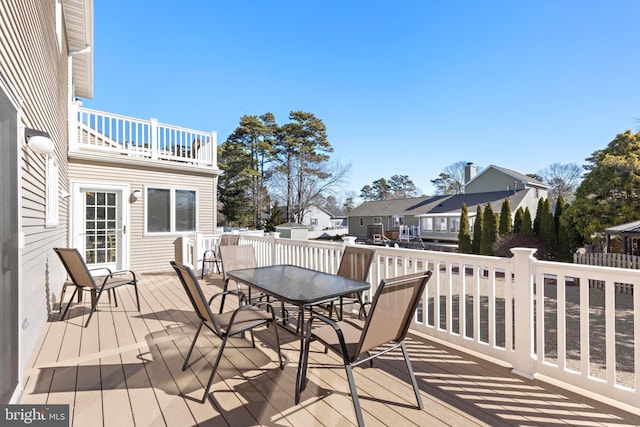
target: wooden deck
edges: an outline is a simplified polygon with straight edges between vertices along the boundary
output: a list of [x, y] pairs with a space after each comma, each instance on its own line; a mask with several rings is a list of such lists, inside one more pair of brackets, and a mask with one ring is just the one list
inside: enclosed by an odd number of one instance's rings
[[[69, 404], [72, 426], [188, 426], [192, 425], [233, 426], [335, 426], [355, 424], [355, 417], [344, 372], [332, 354], [325, 354], [319, 346], [310, 356], [309, 384], [299, 405], [294, 405], [294, 387], [300, 341], [295, 336], [281, 329], [280, 337], [287, 363], [283, 371], [278, 368], [272, 331], [264, 329], [256, 333], [256, 348], [252, 348], [248, 339], [233, 338], [226, 350], [208, 400], [203, 404], [193, 401], [200, 398], [220, 341], [206, 330], [199, 338], [190, 369], [180, 369], [198, 323], [175, 273], [142, 274], [140, 283], [141, 313], [136, 312], [132, 292], [122, 288], [118, 290], [120, 304], [117, 308], [104, 299], [88, 328], [82, 328], [90, 299], [72, 307], [70, 320], [58, 321], [58, 314], [46, 327], [25, 375], [25, 389], [21, 403]], [[419, 426], [536, 425], [607, 426], [640, 425], [640, 417], [539, 381], [531, 381], [511, 374], [509, 370], [410, 334], [408, 346], [425, 405], [424, 411], [417, 408], [400, 353], [391, 353], [376, 361], [373, 368], [355, 368], [355, 379], [367, 425]], [[220, 275], [212, 275], [200, 282], [208, 295], [220, 291]], [[314, 361], [335, 361], [335, 368], [314, 367]]]

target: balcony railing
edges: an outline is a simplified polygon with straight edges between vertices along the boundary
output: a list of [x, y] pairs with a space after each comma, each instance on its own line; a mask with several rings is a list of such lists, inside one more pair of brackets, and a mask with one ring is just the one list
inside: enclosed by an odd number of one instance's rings
[[156, 119], [144, 120], [92, 110], [72, 105], [72, 111], [69, 116], [71, 120], [76, 120], [77, 126], [70, 129], [77, 129], [77, 133], [71, 132], [69, 148], [71, 152], [91, 151], [106, 154], [124, 155], [129, 158], [148, 159], [186, 163], [198, 167], [217, 167], [217, 133], [198, 131], [160, 123]]
[[[540, 261], [533, 257], [534, 249], [514, 248], [514, 258], [503, 258], [386, 247], [378, 247], [369, 277], [372, 288], [366, 298], [370, 298], [381, 279], [429, 269], [437, 273], [431, 279], [413, 323], [412, 329], [465, 351], [510, 365], [516, 373], [532, 378], [540, 377], [562, 385], [577, 388], [634, 408], [636, 412], [640, 409], [640, 292], [632, 292], [640, 283], [640, 271], [636, 270]], [[282, 263], [294, 264], [327, 272], [336, 273], [344, 244], [283, 239], [272, 236], [242, 235], [240, 243], [254, 245], [259, 265]], [[202, 253], [218, 237], [198, 235], [183, 239], [183, 262], [200, 269]]]

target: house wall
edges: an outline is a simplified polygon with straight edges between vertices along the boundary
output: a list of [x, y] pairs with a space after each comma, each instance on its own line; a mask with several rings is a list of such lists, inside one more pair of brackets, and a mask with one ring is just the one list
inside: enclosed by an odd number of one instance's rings
[[518, 189], [525, 188], [522, 182], [513, 178], [513, 177], [493, 168], [490, 168], [477, 175], [476, 179], [472, 181], [465, 186], [465, 194], [488, 192], [494, 191], [513, 190], [514, 188], [514, 181]]
[[[322, 230], [327, 228], [331, 228], [331, 217], [324, 211], [320, 209], [313, 205], [311, 205], [307, 210], [303, 218], [302, 224], [308, 226], [312, 227], [311, 230]], [[310, 220], [317, 219], [317, 225], [312, 225]]]
[[[56, 33], [56, 20], [55, 1], [29, 0], [0, 1], [0, 76], [16, 94], [21, 111], [21, 125], [48, 132], [56, 147], [54, 155], [59, 163], [59, 183], [61, 192], [67, 191], [67, 94], [68, 66], [64, 33], [61, 41], [63, 49], [59, 49]], [[59, 199], [59, 225], [45, 228], [45, 156], [34, 153], [22, 145], [20, 158], [21, 196], [20, 214], [25, 244], [21, 250], [21, 269], [19, 282], [21, 303], [20, 311], [21, 337], [21, 364], [25, 365], [33, 350], [57, 300], [65, 275], [63, 267], [52, 250], [56, 246], [65, 246], [67, 242], [67, 204], [65, 199]], [[20, 144], [24, 139], [19, 137]]]
[[[145, 187], [152, 187], [196, 190], [197, 209], [197, 233], [212, 234], [216, 231], [215, 216], [215, 190], [218, 180], [211, 175], [201, 173], [152, 168], [143, 168], [137, 165], [112, 164], [108, 163], [73, 159], [69, 165], [69, 179], [73, 182], [90, 182], [100, 184], [129, 184], [131, 191], [139, 189], [145, 194]], [[157, 235], [145, 234], [145, 196], [138, 200], [129, 199], [130, 216], [129, 218], [130, 260], [129, 268], [137, 272], [161, 271], [170, 269], [169, 261], [179, 259], [181, 251], [178, 238], [186, 233], [176, 233]]]

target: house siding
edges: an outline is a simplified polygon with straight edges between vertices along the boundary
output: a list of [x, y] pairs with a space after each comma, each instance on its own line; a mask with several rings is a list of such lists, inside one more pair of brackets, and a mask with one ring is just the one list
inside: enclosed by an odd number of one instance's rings
[[[67, 84], [68, 76], [65, 40], [61, 40], [63, 49], [59, 51], [55, 25], [55, 1], [28, 0], [0, 1], [0, 76], [17, 96], [20, 105], [21, 125], [48, 132], [56, 147], [52, 155], [56, 157], [59, 165], [60, 191], [67, 191]], [[22, 367], [30, 356], [57, 299], [65, 276], [64, 270], [51, 248], [57, 246], [65, 246], [67, 242], [67, 204], [65, 199], [59, 199], [59, 224], [54, 227], [45, 227], [45, 156], [34, 153], [23, 145], [21, 152], [21, 201], [20, 212], [24, 245], [21, 251], [20, 293], [21, 305], [20, 322], [23, 327], [21, 341]]]
[[520, 189], [524, 188], [524, 184], [519, 180], [502, 172], [495, 169], [490, 169], [485, 171], [474, 180], [468, 183], [465, 188], [465, 194], [507, 190], [514, 190], [514, 182], [516, 182], [517, 188], [515, 189]]
[[[145, 188], [151, 187], [195, 190], [197, 204], [196, 223], [197, 231], [206, 234], [213, 234], [216, 228], [215, 205], [215, 190], [218, 179], [208, 174], [180, 172], [156, 168], [142, 168], [138, 165], [112, 164], [87, 161], [72, 160], [69, 166], [69, 179], [73, 182], [93, 183], [97, 185], [104, 184], [128, 184], [131, 191], [139, 189], [145, 193]], [[176, 233], [157, 235], [145, 234], [145, 209], [146, 197], [136, 200], [125, 197], [130, 209], [128, 235], [130, 243], [129, 268], [137, 272], [161, 271], [170, 269], [169, 261], [179, 259], [180, 247], [179, 237], [185, 233]]]

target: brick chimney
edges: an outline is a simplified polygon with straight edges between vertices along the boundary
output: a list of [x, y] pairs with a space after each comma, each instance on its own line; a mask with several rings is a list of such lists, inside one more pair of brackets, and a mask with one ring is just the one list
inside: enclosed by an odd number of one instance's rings
[[465, 173], [464, 177], [465, 181], [465, 184], [475, 177], [476, 173], [476, 167], [472, 162], [468, 162], [465, 166]]

